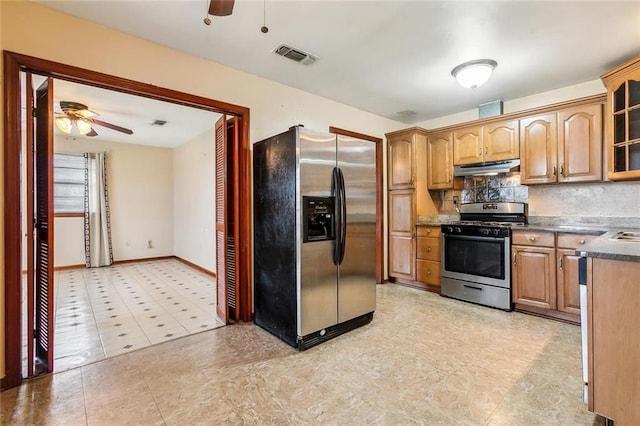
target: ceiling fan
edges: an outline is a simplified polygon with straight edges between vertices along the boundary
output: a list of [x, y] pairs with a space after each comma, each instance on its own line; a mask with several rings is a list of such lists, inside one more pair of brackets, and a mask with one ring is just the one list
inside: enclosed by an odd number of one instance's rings
[[210, 0], [209, 7], [208, 11], [209, 15], [220, 16], [227, 16], [232, 14], [235, 0]]
[[60, 101], [60, 107], [62, 110], [55, 119], [56, 127], [62, 132], [70, 134], [74, 124], [81, 135], [92, 137], [99, 135], [93, 127], [94, 125], [103, 127], [130, 135], [134, 133], [132, 130], [113, 124], [97, 119], [98, 114], [88, 109], [86, 105], [80, 103], [69, 101]]

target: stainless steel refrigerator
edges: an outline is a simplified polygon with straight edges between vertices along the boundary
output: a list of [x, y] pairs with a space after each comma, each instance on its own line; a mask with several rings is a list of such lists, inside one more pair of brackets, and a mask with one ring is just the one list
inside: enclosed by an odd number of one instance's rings
[[253, 144], [254, 240], [254, 317], [255, 323], [301, 351], [307, 348], [370, 322], [376, 307], [376, 143], [344, 136], [312, 131], [296, 125], [288, 131]]

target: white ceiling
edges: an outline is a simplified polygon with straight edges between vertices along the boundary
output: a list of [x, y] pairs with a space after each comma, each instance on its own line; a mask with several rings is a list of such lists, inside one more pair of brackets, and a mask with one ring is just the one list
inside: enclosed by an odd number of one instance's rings
[[[54, 113], [62, 113], [59, 101], [70, 101], [82, 103], [90, 110], [98, 114], [97, 119], [132, 130], [133, 134], [129, 135], [96, 125], [92, 126], [99, 135], [94, 138], [104, 141], [130, 143], [170, 148], [176, 147], [213, 128], [216, 120], [221, 116], [215, 113], [170, 103], [121, 93], [61, 80], [54, 80]], [[54, 125], [54, 131], [58, 136], [82, 139], [87, 137], [79, 134], [75, 128], [70, 135], [60, 132]], [[166, 124], [162, 126], [151, 124], [156, 120], [166, 120]]]
[[[384, 1], [344, 0], [340, 1], [266, 0], [266, 34], [259, 32], [263, 22], [263, 1], [237, 0], [233, 14], [227, 17], [213, 17], [210, 27], [203, 24], [209, 0], [156, 1], [42, 0], [37, 3], [152, 41], [399, 121], [413, 123], [475, 108], [480, 104], [497, 99], [508, 100], [596, 79], [605, 71], [640, 53], [640, 2], [590, 1]], [[499, 64], [489, 83], [475, 90], [460, 88], [449, 73], [459, 63], [478, 58], [492, 58]], [[282, 41], [320, 57], [313, 65], [305, 66], [278, 56], [271, 51]], [[99, 113], [102, 106], [87, 103]], [[397, 114], [408, 110], [416, 112], [411, 115]], [[127, 125], [118, 118], [116, 124]]]

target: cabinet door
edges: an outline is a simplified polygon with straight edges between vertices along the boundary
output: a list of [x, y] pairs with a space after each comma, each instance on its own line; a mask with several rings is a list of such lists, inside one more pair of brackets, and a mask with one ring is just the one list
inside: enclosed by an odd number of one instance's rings
[[453, 132], [453, 164], [455, 165], [472, 164], [482, 162], [484, 156], [480, 127], [476, 126], [457, 130]]
[[389, 192], [389, 275], [396, 278], [415, 279], [415, 209], [415, 190], [398, 190]]
[[428, 160], [427, 183], [428, 189], [448, 189], [453, 187], [452, 141], [450, 132], [444, 132], [442, 133], [434, 134], [429, 137], [428, 144]]
[[415, 185], [414, 158], [414, 152], [413, 133], [406, 134], [394, 136], [389, 139], [389, 156], [388, 160], [389, 178], [389, 190], [411, 188]]
[[532, 306], [547, 309], [556, 309], [556, 273], [555, 248], [519, 246], [513, 246], [512, 260], [513, 264], [512, 273], [512, 280], [513, 302], [518, 304]]
[[389, 233], [400, 233], [413, 234], [415, 227], [415, 190], [398, 190], [398, 191], [389, 191]]
[[603, 142], [602, 123], [602, 104], [580, 106], [559, 111], [558, 116], [559, 129], [558, 136], [558, 165], [559, 171], [558, 182], [597, 181], [602, 179], [602, 146]]
[[580, 303], [578, 277], [578, 262], [579, 256], [575, 256], [575, 250], [567, 249], [557, 249], [558, 264], [557, 269], [557, 309], [560, 311], [580, 315]]
[[418, 259], [416, 262], [416, 280], [423, 283], [436, 287], [440, 287], [441, 283], [441, 263], [439, 262]]
[[520, 120], [521, 184], [535, 184], [556, 182], [557, 178], [557, 121], [555, 113], [551, 113], [532, 117]]
[[482, 138], [484, 146], [484, 161], [495, 161], [512, 159], [516, 159], [520, 157], [519, 131], [518, 120], [510, 120], [493, 123], [490, 123], [483, 126], [483, 131]]
[[397, 278], [403, 278], [411, 280], [415, 280], [415, 272], [414, 268], [415, 262], [415, 240], [411, 234], [407, 235], [401, 234], [391, 234], [389, 237], [389, 276]]

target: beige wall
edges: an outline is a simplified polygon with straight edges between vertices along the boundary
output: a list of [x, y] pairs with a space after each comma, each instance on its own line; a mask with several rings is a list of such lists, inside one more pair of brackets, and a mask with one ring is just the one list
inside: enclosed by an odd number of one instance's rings
[[215, 229], [215, 156], [214, 146], [215, 133], [213, 128], [173, 150], [174, 171], [173, 176], [175, 189], [173, 202], [174, 214], [174, 251], [176, 256], [189, 261], [210, 271], [215, 271], [216, 264]]
[[[606, 93], [604, 85], [601, 80], [597, 79], [570, 86], [511, 100], [505, 100], [503, 103], [503, 114], [517, 112], [561, 102], [568, 101], [584, 97]], [[432, 129], [472, 121], [478, 119], [478, 108], [421, 122], [415, 125], [428, 129]]]
[[[330, 125], [384, 138], [384, 132], [400, 129], [406, 125], [271, 81], [192, 56], [79, 19], [28, 2], [2, 0], [0, 4], [0, 48], [76, 66], [248, 107], [251, 111], [250, 141], [256, 141], [285, 130], [295, 124], [302, 123], [308, 128], [326, 131]], [[0, 376], [4, 376], [4, 337], [0, 341]], [[73, 40], [73, 48], [60, 48], [62, 40]], [[4, 317], [4, 300], [0, 300], [0, 322]], [[0, 292], [4, 292], [4, 280], [0, 284]], [[0, 333], [4, 333], [4, 327], [0, 327]]]
[[[157, 256], [176, 255], [211, 271], [215, 270], [214, 208], [215, 198], [214, 166], [214, 127], [177, 148], [168, 149], [132, 144], [112, 143], [93, 139], [77, 141], [72, 138], [56, 137], [55, 152], [73, 153], [107, 151], [107, 160], [114, 260], [138, 259]], [[55, 267], [84, 264], [84, 218], [55, 218]], [[153, 240], [153, 248], [149, 250], [147, 243], [149, 239]], [[26, 261], [26, 247], [23, 247], [23, 265]], [[155, 192], [156, 196], [149, 196], [150, 191]], [[147, 199], [142, 201], [141, 192]]]
[[[124, 260], [173, 255], [173, 149], [133, 144], [116, 143], [97, 140], [77, 140], [67, 137], [57, 137], [55, 143], [55, 152], [73, 153], [106, 151], [107, 155], [107, 172], [111, 221], [112, 244], [114, 260]], [[55, 230], [55, 246], [63, 251], [59, 254], [54, 253], [56, 266], [63, 266], [58, 260], [71, 257], [71, 253], [65, 253], [66, 249], [78, 252], [75, 240], [69, 239], [68, 249], [64, 248], [68, 238], [75, 238], [79, 232], [74, 232], [68, 237]], [[76, 224], [83, 227], [83, 219], [76, 219]], [[84, 263], [84, 254], [80, 261], [72, 264]], [[152, 240], [152, 248], [148, 247], [148, 240]]]

